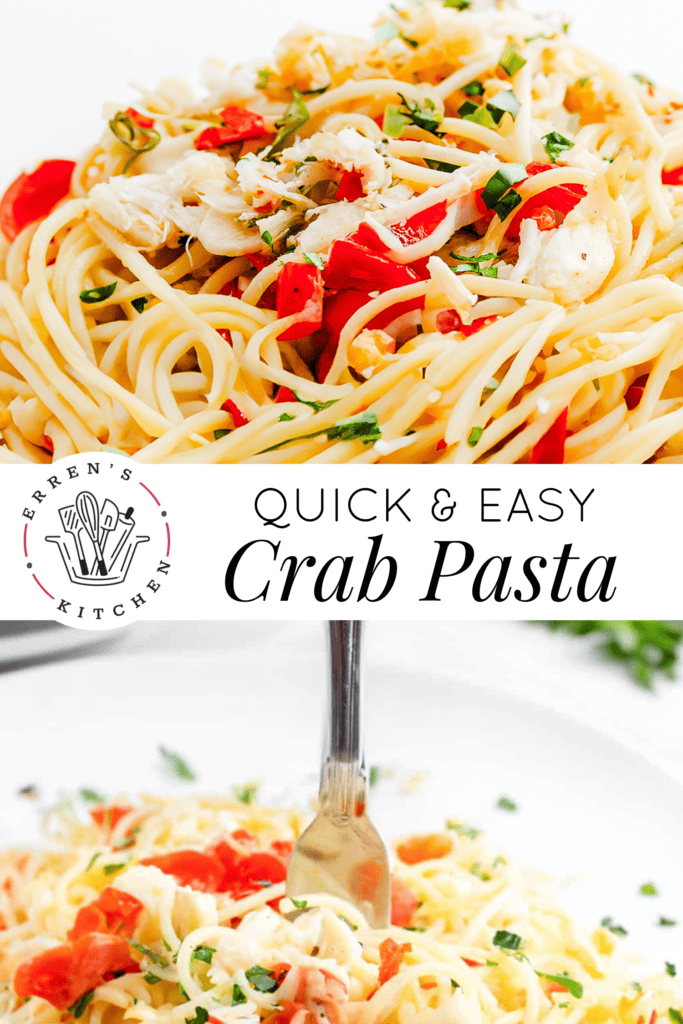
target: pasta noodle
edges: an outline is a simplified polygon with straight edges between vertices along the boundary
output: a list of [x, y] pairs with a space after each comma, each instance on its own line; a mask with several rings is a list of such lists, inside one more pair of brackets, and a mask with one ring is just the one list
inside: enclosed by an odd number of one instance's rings
[[[253, 871], [269, 872], [278, 858], [254, 850], [276, 850], [284, 859], [303, 824], [298, 812], [237, 804], [211, 797], [168, 801], [149, 797], [138, 807], [122, 804], [95, 808], [88, 826], [69, 808], [52, 823], [53, 849], [48, 852], [7, 852], [0, 857], [0, 908], [4, 929], [0, 934], [0, 1014], [5, 1022], [53, 1024], [79, 1016], [86, 1022], [133, 1021], [178, 1024], [188, 1020], [321, 1024], [364, 1024], [448, 1021], [478, 1024], [552, 1024], [607, 1021], [631, 1024], [677, 1014], [683, 996], [672, 972], [636, 977], [636, 962], [604, 926], [589, 935], [556, 906], [547, 884], [488, 851], [475, 829], [450, 821], [448, 831], [399, 843], [393, 878], [392, 925], [383, 931], [370, 929], [359, 910], [337, 897], [313, 894], [296, 906], [304, 912], [293, 921], [284, 916], [294, 909], [275, 874], [240, 891], [238, 883], [212, 885], [215, 850], [233, 870], [252, 856]], [[134, 956], [120, 976], [108, 978], [75, 962], [65, 976], [64, 959], [78, 942], [101, 942], [106, 939]], [[50, 994], [41, 998], [34, 989], [47, 983]], [[64, 1002], [78, 994], [65, 1016]]]
[[271, 66], [206, 64], [207, 95], [197, 99], [182, 81], [170, 78], [126, 112], [108, 104], [104, 135], [74, 166], [51, 160], [11, 185], [0, 206], [0, 463], [44, 462], [107, 446], [143, 462], [180, 463], [678, 463], [683, 456], [683, 99], [639, 75], [627, 76], [569, 41], [566, 28], [501, 3], [490, 9], [440, 0], [413, 1], [389, 12], [371, 43], [300, 26], [279, 43]]

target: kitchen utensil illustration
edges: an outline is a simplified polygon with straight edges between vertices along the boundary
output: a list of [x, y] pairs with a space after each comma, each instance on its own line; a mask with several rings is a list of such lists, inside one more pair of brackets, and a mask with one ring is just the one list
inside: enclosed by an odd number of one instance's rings
[[134, 511], [134, 507], [129, 507], [124, 515], [119, 514], [118, 521], [118, 525], [124, 526], [124, 530], [119, 539], [110, 561], [110, 571], [112, 570], [119, 556], [135, 525], [135, 522], [132, 517]]
[[103, 557], [99, 539], [100, 525], [100, 513], [96, 498], [91, 492], [83, 491], [77, 495], [75, 503], [76, 510], [90, 539], [96, 554], [98, 568], [101, 576], [107, 576], [107, 571]]
[[[100, 514], [100, 522], [99, 537], [101, 550], [103, 555], [109, 538], [118, 525], [120, 514], [118, 507], [111, 499], [106, 499], [103, 504]], [[91, 573], [95, 574], [96, 565], [96, 561], [91, 569]]]
[[59, 509], [59, 514], [63, 530], [68, 533], [73, 537], [82, 575], [88, 575], [88, 569], [80, 534], [83, 528], [82, 522], [74, 505], [70, 505]]

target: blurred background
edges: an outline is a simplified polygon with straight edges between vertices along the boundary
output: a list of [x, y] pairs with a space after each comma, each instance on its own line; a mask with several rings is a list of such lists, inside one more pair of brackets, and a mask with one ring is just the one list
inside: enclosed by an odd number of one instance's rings
[[[558, 632], [541, 623], [452, 623], [379, 622], [366, 625], [367, 759], [372, 770], [371, 815], [388, 839], [413, 831], [441, 828], [449, 817], [486, 830], [494, 847], [565, 880], [566, 900], [590, 925], [609, 915], [629, 931], [636, 947], [672, 961], [682, 948], [683, 926], [658, 922], [683, 920], [683, 878], [679, 869], [683, 830], [683, 746], [680, 741], [683, 692], [676, 664], [670, 678], [650, 666], [675, 657], [681, 637], [677, 627], [660, 623], [596, 623], [588, 637], [574, 635], [585, 624], [567, 624]], [[326, 679], [326, 634], [323, 622], [143, 622], [106, 634], [82, 633], [52, 623], [0, 623], [0, 695], [4, 724], [0, 754], [0, 845], [40, 841], [40, 811], [60, 800], [80, 801], [84, 788], [109, 799], [121, 793], [158, 792], [175, 796], [201, 791], [258, 796], [266, 802], [310, 804], [316, 793]], [[659, 895], [643, 896], [639, 887], [653, 882]], [[637, 685], [633, 673], [653, 688]]]
[[[278, 38], [299, 20], [338, 32], [367, 35], [375, 18], [388, 5], [360, 0], [288, 0], [262, 0], [257, 4], [205, 0], [196, 16], [183, 0], [144, 2], [120, 0], [114, 9], [94, 14], [92, 5], [84, 0], [63, 0], [57, 5], [44, 0], [25, 0], [20, 4], [6, 4], [2, 15], [3, 36], [7, 41], [0, 64], [0, 95], [5, 97], [3, 112], [3, 145], [0, 155], [0, 187], [4, 187], [24, 168], [47, 156], [74, 156], [97, 140], [102, 132], [101, 110], [104, 100], [119, 101], [125, 109], [139, 94], [129, 83], [155, 86], [162, 77], [180, 75], [198, 86], [201, 63], [209, 56], [217, 56], [229, 64], [267, 57]], [[561, 11], [572, 24], [572, 38], [629, 73], [638, 72], [672, 86], [683, 85], [676, 30], [682, 22], [678, 0], [654, 0], [646, 6], [633, 0], [521, 0], [520, 7], [537, 13]]]

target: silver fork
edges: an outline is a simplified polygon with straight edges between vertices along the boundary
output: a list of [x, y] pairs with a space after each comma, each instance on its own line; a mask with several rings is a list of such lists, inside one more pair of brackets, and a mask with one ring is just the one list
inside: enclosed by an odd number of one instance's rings
[[371, 927], [382, 928], [389, 925], [390, 879], [388, 856], [383, 841], [366, 814], [367, 782], [361, 731], [362, 696], [361, 659], [362, 623], [357, 621], [329, 621], [330, 665], [328, 716], [320, 782], [320, 808], [316, 817], [299, 839], [293, 850], [287, 875], [286, 894], [293, 898], [322, 893], [343, 897], [363, 913]]

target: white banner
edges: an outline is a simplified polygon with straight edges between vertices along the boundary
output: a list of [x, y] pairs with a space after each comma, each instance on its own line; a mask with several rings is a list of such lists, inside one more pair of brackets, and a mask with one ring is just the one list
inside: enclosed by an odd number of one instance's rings
[[530, 467], [321, 466], [142, 466], [132, 460], [102, 452], [65, 459], [51, 467], [4, 468], [0, 520], [0, 619], [48, 618], [86, 629], [111, 628], [135, 619], [272, 619], [327, 618], [406, 619], [679, 618], [683, 555], [680, 524], [683, 475], [677, 469], [585, 466]]

